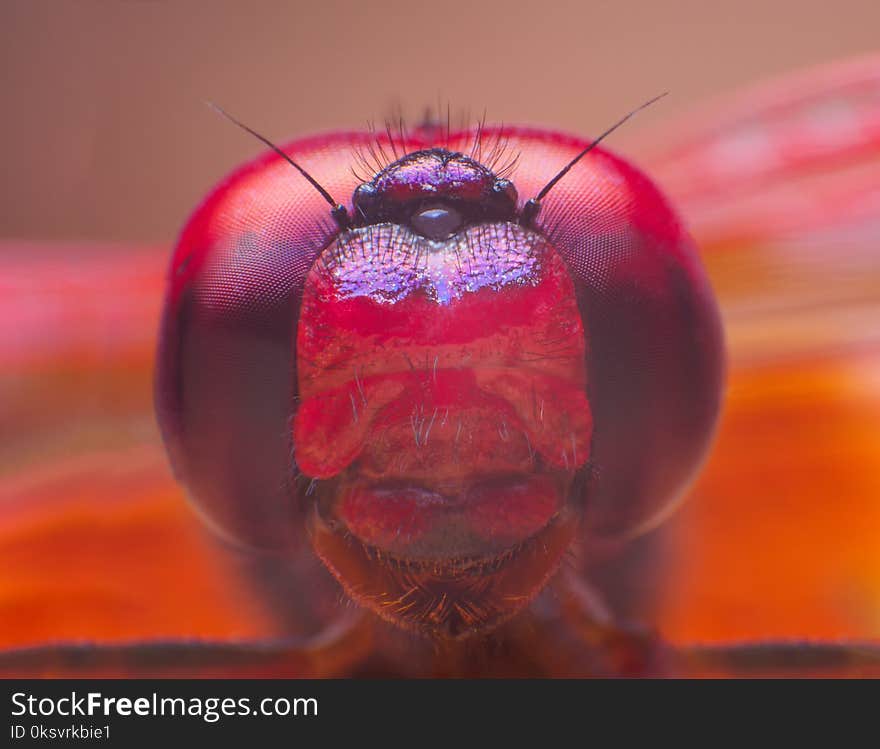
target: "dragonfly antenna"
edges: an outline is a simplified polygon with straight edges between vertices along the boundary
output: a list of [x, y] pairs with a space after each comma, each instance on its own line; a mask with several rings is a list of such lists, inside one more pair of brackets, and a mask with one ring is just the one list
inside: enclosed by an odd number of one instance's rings
[[222, 116], [266, 145], [270, 148], [301, 173], [304, 178], [313, 186], [331, 207], [331, 215], [340, 228], [344, 229], [350, 227], [350, 221], [347, 210], [344, 205], [337, 203], [327, 190], [302, 167], [280, 148], [262, 135], [238, 120], [214, 102], [206, 101], [205, 103]]
[[547, 194], [584, 156], [591, 151], [608, 136], [636, 114], [666, 96], [670, 92], [665, 92], [645, 102], [624, 116], [593, 141], [576, 156], [551, 179], [540, 191], [535, 198], [528, 200], [523, 207], [520, 219], [520, 223], [526, 226], [530, 226], [540, 210], [540, 203]]

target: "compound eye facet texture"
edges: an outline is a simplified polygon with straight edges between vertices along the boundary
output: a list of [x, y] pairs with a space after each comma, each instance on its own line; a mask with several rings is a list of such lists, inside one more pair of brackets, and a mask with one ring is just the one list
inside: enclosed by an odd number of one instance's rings
[[[303, 534], [295, 458], [288, 430], [296, 405], [296, 366], [294, 342], [304, 276], [336, 230], [326, 202], [284, 161], [270, 152], [238, 169], [220, 183], [197, 208], [180, 235], [169, 270], [156, 373], [157, 416], [175, 473], [204, 518], [226, 538], [248, 546], [282, 549], [299, 543]], [[333, 195], [350, 196], [359, 182], [350, 171], [354, 149], [368, 139], [339, 134], [303, 140], [285, 147], [290, 155], [316, 172]]]

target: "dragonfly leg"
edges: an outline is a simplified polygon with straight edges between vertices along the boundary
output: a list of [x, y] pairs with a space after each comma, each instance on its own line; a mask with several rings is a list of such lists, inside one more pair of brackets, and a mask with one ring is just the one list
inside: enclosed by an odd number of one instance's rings
[[216, 678], [254, 678], [265, 677], [318, 678], [344, 675], [369, 654], [372, 646], [372, 626], [359, 612], [353, 612], [309, 640], [282, 639], [247, 642], [199, 640], [173, 640], [125, 643], [64, 643], [0, 651], [0, 677], [34, 678], [55, 677]]
[[764, 642], [682, 647], [672, 653], [673, 668], [677, 676], [720, 677], [771, 677], [880, 678], [880, 642], [839, 642], [772, 641]]
[[636, 623], [623, 622], [615, 618], [605, 605], [598, 592], [573, 573], [563, 572], [555, 587], [564, 619], [585, 646], [602, 655], [607, 673], [601, 675], [628, 677], [669, 675], [668, 650], [657, 633], [648, 628]]
[[563, 570], [522, 616], [510, 622], [504, 633], [515, 645], [516, 651], [528, 654], [532, 662], [532, 670], [545, 676], [574, 677], [627, 677], [668, 675], [667, 650], [657, 635], [649, 629], [625, 624], [614, 618], [597, 591], [575, 575]]

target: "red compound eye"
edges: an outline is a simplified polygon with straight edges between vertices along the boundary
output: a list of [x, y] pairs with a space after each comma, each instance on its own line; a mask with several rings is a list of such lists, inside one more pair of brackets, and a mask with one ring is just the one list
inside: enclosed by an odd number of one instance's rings
[[[483, 130], [450, 135], [441, 146], [416, 132], [406, 139], [411, 152], [360, 186], [351, 174], [354, 151], [368, 143], [368, 135], [340, 134], [295, 143], [284, 149], [334, 196], [351, 195], [350, 222], [332, 225], [325, 200], [274, 154], [246, 166], [222, 183], [195, 214], [183, 233], [172, 263], [159, 360], [157, 408], [172, 461], [199, 508], [224, 533], [246, 544], [287, 550], [300, 544], [306, 527], [316, 552], [354, 598], [397, 624], [454, 636], [493, 626], [523, 606], [545, 583], [572, 542], [625, 536], [647, 526], [675, 501], [700, 463], [717, 417], [723, 365], [721, 336], [715, 303], [691, 242], [666, 200], [646, 177], [618, 157], [596, 148], [544, 197], [536, 220], [523, 216], [516, 196], [533, 196], [588, 143], [547, 130]], [[515, 173], [501, 177], [471, 156], [474, 137], [499, 141], [518, 158]], [[422, 591], [404, 606], [382, 604], [414, 589]]]

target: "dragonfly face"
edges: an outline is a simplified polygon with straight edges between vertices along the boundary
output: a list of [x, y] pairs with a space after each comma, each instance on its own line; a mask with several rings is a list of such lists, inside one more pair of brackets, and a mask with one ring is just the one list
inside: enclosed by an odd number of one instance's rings
[[[362, 135], [334, 135], [293, 144], [284, 150], [338, 193], [351, 193], [352, 219], [334, 228], [316, 192], [280, 159], [263, 159], [228, 178], [189, 222], [173, 260], [159, 362], [158, 411], [173, 462], [199, 507], [221, 531], [240, 542], [285, 552], [308, 541], [351, 598], [393, 623], [441, 638], [465, 638], [493, 628], [526, 606], [554, 574], [573, 542], [616, 538], [642, 530], [676, 498], [702, 458], [713, 430], [721, 395], [722, 345], [715, 303], [689, 237], [659, 191], [632, 166], [598, 148], [571, 178], [546, 197], [536, 222], [523, 214], [517, 195], [533, 195], [588, 143], [549, 131], [483, 128], [458, 134], [419, 129], [397, 143]], [[351, 185], [353, 151], [394, 152], [361, 184]], [[503, 157], [516, 158], [516, 170], [497, 167]]]

